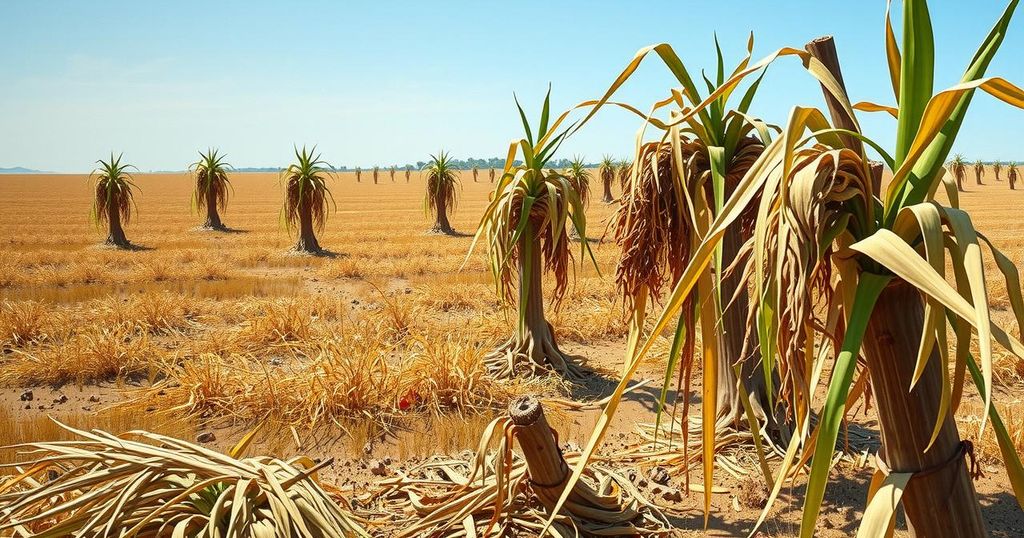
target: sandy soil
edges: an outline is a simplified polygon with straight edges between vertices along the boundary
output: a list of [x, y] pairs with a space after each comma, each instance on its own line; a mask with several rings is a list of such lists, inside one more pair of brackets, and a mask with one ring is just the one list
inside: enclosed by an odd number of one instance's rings
[[[433, 274], [386, 269], [406, 249], [418, 251], [420, 243], [439, 241], [416, 230], [427, 228], [420, 204], [421, 184], [356, 184], [344, 174], [345, 187], [334, 190], [341, 209], [321, 242], [342, 255], [326, 262], [292, 262], [278, 256], [291, 242], [274, 224], [273, 206], [277, 203], [269, 175], [255, 175], [235, 182], [238, 193], [224, 220], [249, 232], [222, 236], [181, 232], [191, 220], [183, 196], [188, 183], [178, 176], [143, 176], [144, 195], [138, 223], [129, 229], [129, 236], [154, 249], [151, 261], [182, 249], [209, 248], [241, 258], [242, 248], [257, 250], [259, 261], [233, 269], [232, 278], [249, 277], [257, 281], [294, 282], [295, 295], [336, 297], [359, 315], [371, 315], [379, 296], [368, 280], [396, 295], [415, 293]], [[410, 421], [387, 435], [366, 438], [336, 429], [305, 431], [273, 428], [263, 431], [254, 450], [286, 455], [302, 452], [320, 459], [335, 459], [324, 475], [352, 497], [368, 491], [383, 476], [399, 472], [437, 452], [439, 436], [451, 436], [443, 452], [465, 457], [491, 416], [453, 415], [432, 421]], [[0, 388], [0, 417], [10, 421], [9, 429], [41, 432], [47, 416], [82, 427], [163, 429], [226, 450], [248, 429], [209, 417], [180, 423], [170, 421], [164, 410], [142, 406], [143, 413], [103, 412], [149, 383], [143, 376], [95, 384], [52, 386], [8, 386]], [[0, 179], [0, 197], [16, 201], [10, 213], [0, 219], [5, 238], [4, 256], [64, 253], [89, 261], [99, 233], [87, 231], [80, 178], [21, 177]], [[1024, 248], [1024, 225], [1018, 215], [1024, 193], [1009, 193], [1004, 183], [989, 182], [982, 188], [969, 184], [961, 203], [976, 212], [978, 224], [1019, 266]], [[741, 479], [719, 471], [714, 484], [724, 490], [714, 496], [708, 536], [744, 536], [758, 517], [766, 495], [749, 450], [737, 458], [746, 462], [752, 474]], [[834, 471], [819, 524], [819, 536], [836, 537], [856, 534], [872, 468], [842, 461]], [[580, 402], [599, 399], [611, 393], [625, 348], [624, 338], [614, 337], [568, 339], [563, 346], [568, 352], [585, 356], [591, 375], [567, 394]], [[1014, 500], [1004, 472], [991, 457], [984, 464], [985, 476], [975, 483], [992, 536], [1019, 536], [1024, 524], [1024, 514]], [[645, 365], [637, 377], [653, 382], [630, 394], [614, 418], [603, 452], [619, 452], [637, 443], [636, 424], [652, 421], [661, 371], [657, 364]], [[663, 485], [646, 478], [650, 469], [638, 468], [635, 473], [639, 488], [672, 513], [680, 536], [703, 535], [702, 495], [683, 492], [681, 500], [675, 502], [673, 492], [683, 489], [684, 476], [674, 475]], [[14, 301], [40, 296], [79, 300], [93, 288], [98, 295], [132, 294], [134, 290], [104, 282], [51, 284], [24, 276], [25, 267], [13, 267], [14, 274], [0, 284], [0, 297]], [[799, 525], [802, 484], [783, 492], [760, 536], [793, 536]], [[552, 409], [552, 420], [566, 449], [582, 445], [591, 433], [598, 412]], [[487, 196], [488, 184], [474, 184], [467, 178], [466, 197], [452, 221], [459, 230], [471, 230]], [[446, 254], [448, 271], [457, 272], [459, 253], [464, 254], [470, 239], [462, 236]], [[69, 211], [73, 222], [34, 223], [31, 215], [49, 211]], [[358, 276], [332, 276], [324, 269], [330, 264], [361, 263]], [[599, 253], [602, 273], [613, 275], [614, 249], [605, 247]], [[853, 423], [878, 441], [872, 417], [859, 412]], [[1002, 386], [1004, 400], [1020, 401], [1024, 386]], [[591, 220], [600, 223], [611, 213], [607, 205], [593, 204]], [[391, 228], [398, 228], [399, 246], [386, 252], [377, 245], [388, 242]], [[58, 197], [46, 196], [46, 182], [57, 188]], [[174, 346], [176, 340], [156, 338], [157, 345]], [[693, 471], [690, 481], [701, 483], [700, 471]], [[468, 270], [486, 279], [479, 266]], [[245, 188], [259, 184], [258, 195]], [[1006, 301], [995, 287], [995, 299]], [[383, 275], [370, 274], [377, 267]]]

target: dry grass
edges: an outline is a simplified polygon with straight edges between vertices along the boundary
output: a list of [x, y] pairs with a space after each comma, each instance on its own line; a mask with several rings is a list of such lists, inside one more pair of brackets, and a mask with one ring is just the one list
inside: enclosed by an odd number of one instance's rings
[[[479, 352], [497, 345], [514, 325], [495, 299], [482, 252], [465, 259], [471, 238], [425, 235], [431, 219], [422, 213], [423, 179], [413, 176], [411, 183], [355, 183], [354, 174], [341, 174], [333, 184], [340, 212], [329, 220], [319, 242], [339, 256], [324, 258], [288, 255], [292, 240], [278, 222], [282, 194], [276, 174], [233, 174], [235, 195], [223, 218], [241, 233], [198, 232], [187, 204], [194, 183], [186, 174], [137, 175], [139, 210], [126, 232], [133, 241], [151, 250], [120, 252], [96, 247], [106, 236], [88, 221], [92, 192], [84, 176], [9, 176], [0, 181], [0, 196], [20, 202], [0, 215], [0, 236], [6, 237], [0, 262], [0, 346], [9, 352], [0, 357], [0, 383], [16, 394], [23, 386], [108, 381], [126, 377], [155, 378], [165, 390], [162, 407], [186, 406], [188, 415], [251, 421], [269, 413], [295, 425], [342, 424], [353, 437], [372, 436], [408, 417], [428, 421], [450, 447], [465, 446], [491, 417], [494, 403], [526, 387], [494, 386], [479, 371]], [[586, 354], [592, 345], [625, 336], [624, 316], [612, 279], [619, 250], [607, 242], [594, 248], [602, 276], [585, 263], [552, 321], [560, 338]], [[990, 237], [1019, 267], [1024, 259], [1024, 223], [1017, 216], [1019, 204], [1003, 183], [968, 184], [960, 200]], [[474, 230], [492, 184], [468, 182], [452, 221], [457, 230]], [[1007, 355], [997, 360], [997, 384], [1016, 387], [1024, 377], [1024, 364]], [[601, 231], [615, 206], [594, 203], [587, 209], [592, 236]], [[990, 291], [997, 321], [1010, 310], [1005, 288], [993, 278]], [[1024, 436], [1024, 411], [1006, 403], [1005, 417], [1018, 437]], [[422, 447], [407, 446], [402, 452], [421, 453]]]

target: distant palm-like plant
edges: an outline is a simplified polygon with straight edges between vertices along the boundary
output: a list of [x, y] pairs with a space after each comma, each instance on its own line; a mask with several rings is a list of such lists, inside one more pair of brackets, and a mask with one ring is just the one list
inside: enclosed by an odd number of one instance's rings
[[129, 164], [121, 164], [122, 153], [115, 158], [111, 152], [110, 160], [98, 160], [99, 167], [89, 175], [95, 186], [95, 195], [91, 213], [92, 220], [98, 225], [104, 222], [108, 223], [108, 236], [105, 243], [122, 249], [131, 248], [131, 244], [124, 234], [123, 225], [129, 223], [133, 212], [133, 208], [137, 211], [134, 201], [134, 190], [138, 188], [128, 170], [136, 168]]
[[617, 168], [617, 162], [609, 155], [604, 155], [600, 164], [598, 172], [602, 182], [603, 189], [602, 202], [607, 203], [611, 203], [614, 201], [611, 190], [611, 185], [616, 176]]
[[[574, 359], [559, 349], [553, 329], [545, 318], [542, 288], [542, 266], [554, 275], [553, 302], [556, 309], [567, 290], [571, 262], [566, 226], [573, 226], [580, 237], [586, 237], [586, 224], [582, 201], [569, 179], [545, 166], [569, 131], [557, 132], [565, 114], [549, 125], [550, 91], [544, 102], [538, 130], [534, 133], [521, 107], [517, 104], [526, 136], [510, 145], [503, 171], [474, 238], [473, 247], [482, 240], [487, 246], [489, 264], [499, 297], [507, 303], [517, 303], [519, 323], [513, 336], [484, 359], [495, 376], [508, 377], [522, 371], [533, 372], [552, 370], [570, 376], [578, 376], [581, 372]], [[581, 241], [581, 255], [593, 257], [586, 241]], [[521, 152], [522, 164], [515, 164], [516, 158]]]
[[389, 174], [391, 182], [395, 183], [395, 175], [397, 170], [396, 166], [392, 165], [389, 169]]
[[443, 150], [435, 155], [431, 155], [431, 161], [423, 168], [427, 175], [425, 199], [424, 201], [425, 209], [428, 213], [433, 211], [435, 215], [435, 223], [430, 232], [450, 235], [456, 234], [448, 221], [448, 213], [454, 209], [458, 201], [458, 192], [461, 186], [459, 181], [458, 172], [454, 167], [449, 154]]
[[1015, 185], [1018, 179], [1017, 162], [1011, 162], [1008, 166], [1007, 170], [1008, 172], [1008, 177], [1009, 185], [1011, 190], [1015, 190]]
[[355, 168], [355, 175], [357, 182], [361, 182], [361, 175], [362, 171], [360, 167]]
[[632, 169], [632, 162], [627, 160], [623, 160], [618, 163], [617, 174], [620, 185], [620, 189], [624, 192], [628, 187], [629, 182]]
[[325, 180], [331, 175], [329, 164], [319, 158], [315, 146], [311, 151], [295, 149], [296, 161], [282, 172], [282, 179], [285, 183], [285, 199], [283, 211], [283, 219], [287, 228], [291, 229], [297, 224], [299, 229], [298, 240], [295, 246], [295, 251], [313, 254], [323, 253], [315, 234], [323, 231], [330, 208], [336, 204]]
[[379, 172], [379, 168], [378, 166], [374, 166], [372, 171], [372, 175], [374, 184], [378, 184]]
[[478, 166], [473, 166], [472, 169], [472, 175], [474, 183], [478, 182], [479, 170]]
[[[585, 209], [589, 202], [589, 195], [591, 175], [590, 171], [586, 166], [583, 156], [575, 156], [570, 162], [570, 166], [563, 173], [577, 193], [584, 209]], [[575, 226], [569, 226], [569, 234], [572, 239], [580, 239]]]
[[407, 165], [404, 171], [404, 176], [407, 183], [411, 182], [410, 181], [411, 175], [411, 167]]
[[1003, 165], [1002, 161], [996, 160], [993, 166], [993, 169], [995, 176], [996, 181], [1001, 181], [1000, 175], [1003, 169]]
[[199, 210], [206, 209], [206, 219], [202, 228], [214, 230], [226, 230], [218, 212], [225, 210], [231, 188], [227, 173], [232, 167], [224, 161], [224, 156], [218, 154], [218, 150], [210, 149], [205, 153], [199, 152], [200, 160], [189, 166], [195, 178], [195, 187], [192, 199], [193, 207]]
[[966, 164], [961, 154], [955, 154], [950, 163], [950, 170], [954, 176], [956, 181], [957, 189], [962, 192], [964, 191], [963, 184], [966, 174]]
[[976, 179], [976, 183], [979, 185], [983, 185], [982, 180], [985, 174], [985, 166], [983, 162], [979, 159], [974, 164], [973, 168], [975, 173]]
[[490, 167], [489, 172], [489, 179], [490, 183], [494, 183], [496, 175], [496, 169]]
[[580, 200], [584, 207], [588, 206], [589, 198], [591, 172], [585, 163], [584, 157], [578, 155], [573, 157], [568, 168], [564, 171], [564, 175], [568, 178], [573, 187], [578, 193]]

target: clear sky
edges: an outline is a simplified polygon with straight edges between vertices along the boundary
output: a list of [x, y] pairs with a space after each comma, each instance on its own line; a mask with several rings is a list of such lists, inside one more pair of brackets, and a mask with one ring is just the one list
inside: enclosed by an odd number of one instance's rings
[[[882, 47], [885, 1], [558, 1], [478, 2], [376, 1], [354, 2], [178, 1], [174, 2], [3, 0], [0, 13], [0, 167], [20, 166], [60, 172], [86, 172], [97, 159], [115, 150], [143, 170], [181, 170], [195, 159], [196, 149], [218, 146], [235, 166], [279, 166], [289, 161], [293, 144], [317, 144], [332, 165], [365, 166], [412, 163], [443, 146], [459, 158], [500, 156], [521, 132], [512, 97], [514, 91], [534, 116], [549, 82], [553, 84], [553, 107], [559, 110], [600, 95], [640, 46], [668, 41], [694, 70], [714, 68], [713, 35], [716, 31], [731, 65], [741, 57], [749, 30], [756, 34], [755, 59], [785, 45], [798, 47], [821, 34], [835, 34], [851, 98], [893, 103]], [[983, 37], [1004, 8], [1006, 0], [933, 0], [931, 4], [937, 44], [937, 88], [955, 83]], [[975, 100], [956, 149], [970, 159], [1024, 159], [1024, 113], [981, 95]], [[791, 106], [821, 103], [819, 86], [791, 58], [770, 69], [753, 111], [773, 123], [783, 123]], [[595, 162], [603, 152], [623, 157], [631, 151], [638, 120], [611, 108], [562, 147], [562, 158], [578, 152]], [[674, 81], [653, 55], [618, 98], [645, 108], [666, 94]], [[1024, 12], [1020, 11], [990, 71], [1024, 86]], [[891, 146], [893, 122], [876, 114], [861, 121], [868, 133]]]

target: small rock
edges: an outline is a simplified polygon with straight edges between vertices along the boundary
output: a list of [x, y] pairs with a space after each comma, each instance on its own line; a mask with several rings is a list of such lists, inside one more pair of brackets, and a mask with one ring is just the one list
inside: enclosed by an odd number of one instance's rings
[[667, 484], [670, 478], [668, 473], [663, 467], [657, 466], [651, 469], [648, 473], [648, 477], [652, 482], [663, 485]]
[[369, 469], [371, 473], [376, 476], [385, 476], [387, 473], [387, 467], [383, 461], [377, 460], [372, 460], [369, 464]]
[[268, 360], [270, 365], [275, 366], [280, 366], [283, 364], [283, 360], [281, 358], [277, 357], [273, 357]]
[[152, 406], [150, 406], [145, 409], [145, 410], [147, 413], [151, 413], [156, 411], [156, 407]]
[[93, 395], [89, 397], [89, 402], [96, 403], [98, 403], [100, 400], [99, 396]]
[[197, 442], [202, 443], [210, 443], [215, 441], [216, 437], [214, 433], [210, 431], [202, 432], [198, 434], [197, 438]]
[[383, 460], [383, 462], [385, 466], [389, 466], [392, 465], [393, 462], [391, 458], [389, 457], [385, 457]]
[[26, 404], [24, 408], [24, 409], [29, 410], [31, 410], [32, 407], [31, 404]]
[[22, 393], [20, 397], [21, 401], [31, 401], [34, 399], [34, 395], [33, 391], [29, 390], [27, 390]]
[[62, 404], [67, 402], [68, 401], [68, 397], [66, 395], [62, 394], [59, 397], [54, 399], [53, 402], [58, 404]]
[[413, 290], [411, 289], [413, 288], [405, 288], [404, 293], [407, 294], [411, 294]]
[[672, 488], [666, 491], [662, 496], [664, 500], [677, 503], [682, 501], [682, 497], [681, 492], [677, 489]]
[[578, 453], [582, 451], [580, 447], [576, 442], [568, 441], [565, 446], [566, 451], [572, 453]]
[[60, 477], [57, 471], [50, 468], [47, 472], [47, 477], [48, 481], [53, 481]]

